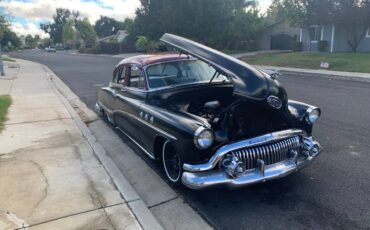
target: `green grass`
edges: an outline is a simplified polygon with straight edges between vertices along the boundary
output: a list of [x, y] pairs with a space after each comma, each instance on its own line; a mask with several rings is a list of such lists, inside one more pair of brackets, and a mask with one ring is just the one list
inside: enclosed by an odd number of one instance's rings
[[222, 52], [229, 55], [243, 53], [248, 52], [252, 52], [248, 50], [223, 50], [220, 52]]
[[310, 69], [320, 69], [320, 61], [329, 62], [330, 64], [330, 70], [340, 71], [357, 72], [370, 73], [370, 53], [315, 53], [302, 52], [298, 53], [290, 53], [272, 54], [268, 54], [260, 55], [252, 57], [246, 57], [242, 59], [250, 64], [259, 65], [263, 65], [285, 67], [290, 67]]
[[6, 117], [8, 109], [12, 102], [10, 96], [2, 95], [4, 96], [0, 96], [0, 132], [3, 128], [3, 125], [6, 120]]
[[6, 56], [2, 56], [3, 61], [14, 62], [15, 62], [15, 60], [10, 58]]

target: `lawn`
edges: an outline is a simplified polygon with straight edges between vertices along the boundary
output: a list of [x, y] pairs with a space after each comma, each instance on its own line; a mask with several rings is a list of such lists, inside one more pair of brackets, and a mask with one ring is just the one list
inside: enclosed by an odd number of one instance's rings
[[6, 117], [8, 109], [12, 102], [10, 96], [6, 96], [2, 95], [4, 96], [0, 96], [0, 132], [3, 128], [3, 125], [6, 120]]
[[2, 55], [2, 60], [5, 61], [11, 62], [15, 62], [15, 60], [10, 58], [9, 57], [4, 55], [3, 57]]
[[298, 53], [292, 53], [270, 54], [264, 54], [251, 57], [246, 57], [241, 60], [245, 61], [250, 64], [259, 65], [263, 65], [285, 67], [290, 67], [312, 69], [319, 69], [321, 60], [322, 61], [330, 63], [330, 70], [340, 71], [357, 72], [370, 73], [370, 53], [321, 53], [302, 52]]

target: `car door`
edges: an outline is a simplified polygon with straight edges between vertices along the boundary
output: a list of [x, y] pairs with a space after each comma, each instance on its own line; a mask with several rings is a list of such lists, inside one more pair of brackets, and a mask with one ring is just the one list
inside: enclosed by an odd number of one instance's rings
[[118, 126], [127, 134], [136, 141], [140, 142], [138, 121], [138, 117], [140, 112], [140, 105], [144, 102], [146, 95], [146, 89], [143, 75], [141, 70], [139, 66], [133, 64], [125, 65], [126, 71], [126, 75], [125, 82], [122, 88], [116, 92], [116, 105], [117, 111], [115, 115], [115, 121]]
[[121, 89], [125, 79], [125, 70], [124, 66], [117, 66], [113, 73], [113, 77], [110, 83], [109, 82], [109, 86], [101, 88], [101, 91], [99, 91], [98, 95], [100, 102], [104, 105], [108, 118], [111, 122], [114, 122], [114, 115], [113, 115], [116, 109], [116, 100], [117, 92]]

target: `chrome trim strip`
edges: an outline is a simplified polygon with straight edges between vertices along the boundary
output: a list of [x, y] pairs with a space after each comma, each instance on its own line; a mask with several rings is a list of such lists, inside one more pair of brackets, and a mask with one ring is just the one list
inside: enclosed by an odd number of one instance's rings
[[[169, 133], [156, 127], [148, 122], [146, 122], [139, 117], [135, 117], [135, 116], [124, 111], [118, 110], [120, 111], [114, 111], [110, 110], [106, 107], [103, 104], [99, 103], [103, 108], [103, 110], [108, 112], [110, 114], [117, 113], [121, 113], [125, 114], [133, 119], [135, 119], [144, 124], [148, 126], [156, 131], [161, 134], [165, 136], [164, 137], [168, 138], [172, 140], [179, 140], [176, 137]], [[140, 114], [139, 115], [140, 117]]]
[[134, 143], [145, 153], [152, 159], [154, 160], [155, 158], [154, 154], [153, 154], [148, 151], [143, 147], [135, 140], [128, 134], [119, 127], [117, 125], [115, 128], [119, 130], [121, 132], [126, 136]]
[[[242, 148], [255, 146], [281, 140], [295, 135], [301, 135], [306, 133], [302, 130], [296, 129], [290, 129], [281, 131], [268, 134], [253, 138], [244, 140], [220, 147], [207, 163], [194, 165], [188, 164], [183, 164], [183, 170], [191, 172], [198, 172], [207, 171], [213, 169], [218, 163], [224, 155], [232, 151]], [[256, 154], [259, 158], [259, 152], [252, 154]]]
[[149, 127], [153, 129], [159, 133], [163, 135], [167, 138], [174, 140], [179, 140], [174, 136], [165, 131], [158, 128], [146, 121], [141, 119], [136, 119], [143, 124], [144, 124]]

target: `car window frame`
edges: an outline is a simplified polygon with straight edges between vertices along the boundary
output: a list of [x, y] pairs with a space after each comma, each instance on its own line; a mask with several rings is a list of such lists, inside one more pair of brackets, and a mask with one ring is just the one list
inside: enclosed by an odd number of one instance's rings
[[[139, 64], [131, 63], [126, 65], [127, 66], [126, 75], [126, 83], [125, 88], [130, 89], [128, 90], [141, 91], [146, 92], [148, 89], [148, 85], [145, 73]], [[140, 72], [143, 80], [144, 82], [144, 88], [132, 87], [129, 85], [127, 84], [132, 80], [130, 79], [131, 71], [132, 66], [136, 66]]]
[[[110, 83], [110, 86], [120, 88], [124, 88], [127, 84], [127, 67], [125, 65], [121, 65], [117, 67], [116, 67], [114, 71], [113, 72], [113, 77]], [[115, 82], [115, 79], [117, 71], [121, 70], [119, 69], [122, 69], [122, 73], [120, 74], [123, 74], [124, 81], [123, 85], [122, 83]], [[121, 78], [122, 80], [122, 75]]]

